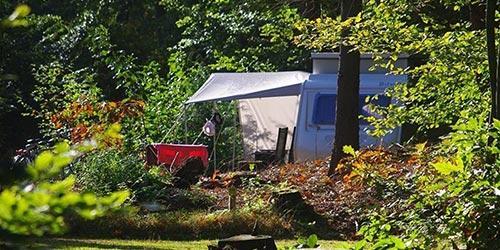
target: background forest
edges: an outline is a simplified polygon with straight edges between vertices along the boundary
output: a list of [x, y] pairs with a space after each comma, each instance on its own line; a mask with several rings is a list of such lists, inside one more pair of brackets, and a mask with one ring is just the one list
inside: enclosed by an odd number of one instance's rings
[[[14, 167], [11, 161], [17, 149], [23, 148], [27, 139], [39, 139], [40, 150], [54, 147], [56, 142], [67, 141], [67, 145], [57, 147], [53, 157], [71, 150], [69, 145], [79, 145], [99, 136], [98, 148], [73, 158], [68, 168], [56, 167], [61, 176], [53, 173], [45, 179], [75, 178], [69, 187], [79, 191], [108, 196], [101, 201], [104, 207], [114, 208], [123, 202], [128, 193], [113, 193], [128, 188], [130, 203], [177, 197], [190, 209], [210, 207], [212, 200], [197, 189], [181, 190], [169, 188], [173, 179], [158, 173], [159, 169], [143, 170], [143, 148], [149, 143], [194, 141], [205, 121], [211, 115], [212, 106], [196, 105], [186, 114], [188, 135], [177, 122], [183, 114], [183, 104], [213, 72], [249, 72], [295, 70], [311, 71], [310, 52], [337, 51], [341, 43], [352, 46], [360, 51], [373, 53], [380, 66], [395, 74], [408, 74], [410, 81], [390, 89], [387, 94], [402, 104], [373, 108], [385, 119], [367, 118], [374, 128], [369, 132], [378, 137], [399, 126], [404, 126], [408, 135], [399, 150], [345, 150], [350, 156], [338, 167], [339, 176], [324, 181], [312, 178], [300, 182], [326, 186], [336, 190], [336, 202], [346, 206], [343, 216], [357, 219], [346, 227], [351, 231], [336, 237], [359, 240], [355, 248], [396, 249], [435, 247], [446, 241], [450, 248], [495, 248], [499, 245], [500, 197], [500, 121], [491, 118], [491, 73], [486, 46], [485, 15], [486, 1], [474, 0], [364, 0], [361, 14], [347, 20], [340, 20], [340, 1], [308, 0], [184, 0], [34, 0], [25, 2], [30, 8], [16, 27], [8, 27], [8, 18], [2, 20], [0, 46], [0, 185], [26, 185], [19, 182], [40, 173]], [[220, 164], [230, 163], [233, 142], [238, 141], [238, 125], [233, 123], [235, 113], [232, 102], [218, 106], [227, 123], [219, 138]], [[300, 189], [309, 187], [298, 182], [279, 183], [272, 187], [249, 181], [247, 188], [266, 192], [285, 186]], [[18, 1], [0, 1], [0, 18], [9, 17], [18, 5]], [[410, 55], [410, 68], [397, 68], [393, 64], [401, 53]], [[494, 16], [497, 32], [495, 43], [500, 48], [498, 29], [500, 14], [498, 4]], [[249, 210], [266, 210], [267, 206], [252, 200]], [[340, 216], [324, 210], [322, 215], [334, 220]], [[0, 223], [3, 228], [11, 232], [24, 234], [33, 232], [18, 231]], [[348, 195], [338, 191], [339, 185], [349, 191]], [[210, 144], [208, 138], [203, 137], [197, 142]], [[390, 54], [389, 60], [382, 60], [381, 54]], [[312, 192], [324, 192], [322, 188], [313, 187]], [[363, 199], [354, 205], [346, 200]], [[82, 207], [94, 206], [81, 200]], [[350, 34], [341, 38], [347, 28]], [[248, 221], [242, 214], [239, 221]]]
[[[2, 74], [16, 75], [17, 79], [6, 79], [1, 91], [2, 129], [0, 142], [5, 164], [16, 150], [23, 146], [27, 139], [45, 137], [57, 139], [82, 139], [98, 131], [114, 119], [98, 114], [77, 110], [76, 106], [123, 105], [134, 103], [143, 113], [140, 119], [126, 119], [127, 145], [134, 148], [147, 142], [174, 141], [183, 135], [182, 130], [170, 134], [170, 138], [164, 138], [181, 111], [182, 104], [205, 80], [212, 71], [269, 71], [297, 69], [306, 69], [308, 54], [306, 49], [293, 46], [294, 23], [307, 17], [318, 16], [322, 9], [335, 11], [333, 4], [300, 2], [293, 5], [283, 1], [254, 1], [250, 3], [234, 1], [67, 1], [63, 3], [50, 1], [34, 1], [29, 3], [33, 14], [28, 17], [29, 26], [2, 31]], [[8, 16], [18, 1], [2, 1], [0, 12], [3, 16]], [[204, 113], [201, 112], [188, 123], [197, 128], [204, 122]]]

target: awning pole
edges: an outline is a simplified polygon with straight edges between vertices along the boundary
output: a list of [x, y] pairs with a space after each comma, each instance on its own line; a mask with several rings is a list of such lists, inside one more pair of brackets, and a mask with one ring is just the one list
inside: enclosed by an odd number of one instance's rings
[[[213, 137], [213, 146], [214, 162], [214, 173], [217, 169], [217, 164], [216, 151], [216, 147], [218, 135], [217, 134], [217, 126], [215, 129], [215, 133]], [[215, 112], [217, 111], [216, 102], [213, 102], [213, 112]]]
[[233, 138], [233, 142], [232, 163], [232, 171], [236, 170], [235, 169], [236, 151], [236, 145], [237, 129], [238, 123], [237, 125], [237, 120], [239, 115], [237, 101], [233, 101], [235, 110], [235, 113], [233, 122], [234, 130], [234, 134], [235, 138]]
[[188, 134], [187, 117], [187, 108], [188, 104], [184, 104], [182, 113], [183, 111], [184, 128], [184, 143], [187, 144], [188, 144], [188, 137], [187, 132]]

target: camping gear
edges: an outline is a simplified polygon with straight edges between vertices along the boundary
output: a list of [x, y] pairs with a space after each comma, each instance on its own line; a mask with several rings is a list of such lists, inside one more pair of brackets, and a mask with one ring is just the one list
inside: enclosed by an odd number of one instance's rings
[[261, 249], [272, 250], [276, 250], [277, 248], [275, 244], [274, 240], [272, 236], [262, 235], [253, 235], [241, 234], [243, 235], [238, 235], [228, 238], [219, 240], [217, 246], [208, 245], [208, 250], [223, 250], [227, 249], [248, 250]]
[[294, 149], [294, 142], [296, 131], [296, 127], [294, 127], [293, 130], [292, 136], [292, 140], [290, 146], [288, 157], [288, 163], [293, 163], [295, 162], [294, 157], [294, 153], [293, 155]]
[[221, 114], [219, 112], [215, 111], [214, 111], [211, 118], [210, 119], [211, 122], [217, 127], [221, 127], [223, 124], [223, 118]]
[[[296, 71], [255, 73], [213, 73], [203, 85], [185, 104], [193, 103], [237, 100], [240, 123], [243, 140], [244, 160], [253, 160], [254, 153], [263, 150], [274, 150], [277, 143], [277, 128], [284, 127], [292, 128], [296, 126], [294, 138], [289, 128], [285, 150], [291, 150], [293, 157], [288, 157], [298, 162], [324, 158], [331, 154], [335, 124], [335, 109], [337, 90], [339, 53], [312, 53], [313, 73]], [[362, 54], [360, 62], [360, 114], [373, 115], [365, 106], [364, 100], [368, 96], [379, 95], [379, 99], [374, 104], [384, 106], [391, 104], [397, 104], [396, 100], [392, 100], [383, 95], [387, 88], [407, 81], [407, 75], [392, 75], [382, 68], [371, 69], [374, 64], [371, 54]], [[360, 146], [393, 144], [400, 141], [401, 133], [401, 128], [396, 128], [386, 136], [379, 138], [372, 137], [365, 132], [371, 127], [364, 120], [360, 120]], [[405, 68], [407, 63], [407, 56], [400, 56], [396, 62], [396, 66]], [[386, 59], [391, 55], [385, 55]]]
[[215, 135], [216, 131], [216, 125], [210, 120], [208, 120], [204, 125], [202, 130], [205, 135], [210, 137]]
[[[267, 166], [275, 161], [276, 157], [276, 151], [274, 150], [259, 150], [255, 152], [255, 161], [259, 162], [261, 164], [259, 165]], [[259, 168], [262, 166], [258, 166]]]
[[194, 184], [198, 182], [200, 176], [202, 176], [206, 169], [207, 169], [200, 157], [189, 157], [182, 165], [182, 166], [171, 171], [174, 178], [175, 176], [173, 183], [175, 187], [182, 188], [187, 188]]
[[[291, 128], [295, 126], [300, 89], [302, 84], [308, 77], [309, 73], [297, 71], [289, 72], [257, 73], [214, 73], [202, 87], [188, 100], [187, 105], [194, 103], [209, 101], [213, 98], [221, 97], [214, 101], [227, 100], [238, 100], [237, 106], [239, 117], [239, 123], [243, 139], [243, 159], [248, 160], [253, 160], [254, 152], [264, 149], [267, 150], [275, 150], [278, 127], [287, 127]], [[291, 134], [290, 132], [286, 141], [291, 142]], [[286, 149], [289, 150], [291, 143], [287, 143]]]
[[170, 144], [159, 143], [155, 143], [148, 146], [146, 150], [146, 157], [148, 165], [164, 165], [168, 166], [170, 171], [174, 171], [185, 164], [188, 159], [193, 158], [197, 158], [201, 159], [204, 167], [207, 168], [208, 166], [208, 153], [207, 146], [203, 145]]
[[284, 163], [284, 159], [286, 154], [286, 150], [285, 150], [288, 132], [288, 128], [286, 127], [282, 128], [279, 128], [278, 137], [276, 145], [275, 162], [275, 163], [282, 164]]

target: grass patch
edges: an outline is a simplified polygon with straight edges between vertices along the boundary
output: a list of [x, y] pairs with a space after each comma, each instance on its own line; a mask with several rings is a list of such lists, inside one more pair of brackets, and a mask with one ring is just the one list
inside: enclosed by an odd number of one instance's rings
[[70, 230], [67, 235], [68, 237], [85, 238], [117, 238], [124, 239], [185, 240], [208, 239], [217, 239], [229, 237], [238, 234], [251, 234], [257, 221], [256, 233], [271, 235], [276, 238], [292, 238], [294, 234], [290, 221], [282, 217], [271, 210], [261, 210], [257, 211], [241, 210], [232, 212], [225, 210], [210, 213], [203, 211], [178, 211], [159, 213], [145, 214], [131, 213], [113, 214], [92, 221], [88, 221], [78, 218], [67, 219]]
[[[40, 249], [156, 249], [161, 250], [174, 249], [184, 249], [188, 250], [201, 249], [207, 249], [207, 245], [216, 243], [215, 240], [180, 241], [174, 241], [162, 240], [158, 241], [146, 240], [128, 240], [106, 239], [79, 239], [57, 238], [31, 238], [27, 239], [20, 239], [12, 241], [0, 241], [0, 248], [17, 248]], [[326, 241], [320, 240], [319, 243], [322, 249], [349, 249], [353, 244], [352, 242], [342, 241]], [[292, 246], [297, 242], [295, 240], [278, 240], [276, 242], [279, 250]]]

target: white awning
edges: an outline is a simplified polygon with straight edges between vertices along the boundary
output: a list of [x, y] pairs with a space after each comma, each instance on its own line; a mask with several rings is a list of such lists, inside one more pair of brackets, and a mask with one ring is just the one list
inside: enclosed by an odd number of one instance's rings
[[203, 85], [186, 103], [194, 103], [210, 101], [229, 100], [270, 97], [299, 95], [302, 83], [309, 77], [310, 73], [299, 71], [290, 71], [286, 72], [247, 73], [213, 73]]

